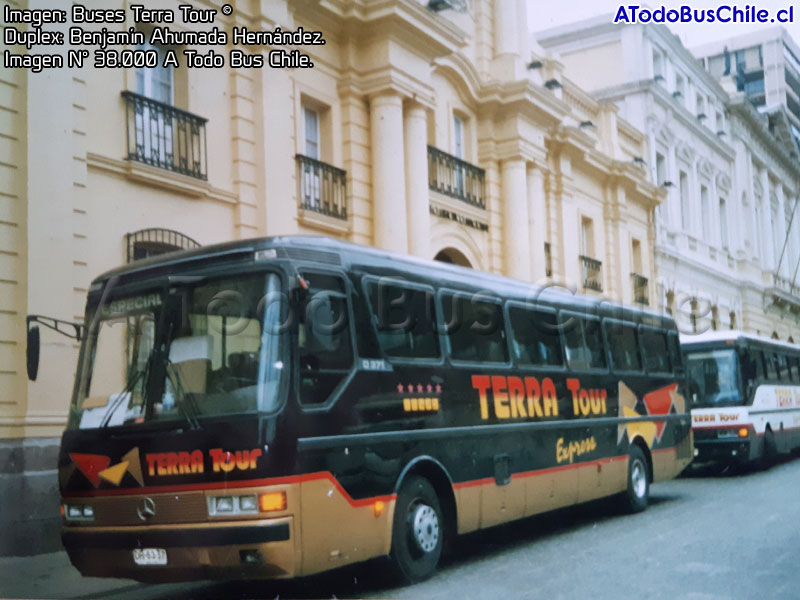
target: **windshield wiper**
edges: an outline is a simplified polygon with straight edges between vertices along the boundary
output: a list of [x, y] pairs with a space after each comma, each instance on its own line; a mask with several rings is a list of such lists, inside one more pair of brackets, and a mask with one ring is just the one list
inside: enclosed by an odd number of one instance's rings
[[149, 358], [143, 369], [138, 371], [129, 377], [127, 382], [121, 393], [118, 394], [116, 398], [111, 404], [104, 415], [100, 424], [100, 428], [106, 428], [108, 425], [113, 415], [125, 399], [127, 394], [132, 393], [133, 389], [140, 379], [149, 371], [150, 361]]
[[[175, 363], [165, 353], [165, 362], [167, 372], [172, 374], [174, 378], [173, 386], [176, 392], [175, 399], [176, 404], [192, 429], [200, 429], [201, 425], [197, 417], [199, 413], [197, 405], [192, 395], [186, 392], [181, 380], [180, 373], [175, 367]], [[173, 381], [173, 377], [170, 377], [170, 381]]]

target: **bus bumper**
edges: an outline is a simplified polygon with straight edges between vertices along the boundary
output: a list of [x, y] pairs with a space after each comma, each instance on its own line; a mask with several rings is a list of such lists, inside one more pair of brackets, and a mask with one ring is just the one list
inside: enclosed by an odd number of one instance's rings
[[[294, 576], [298, 550], [294, 544], [293, 517], [242, 522], [141, 527], [62, 527], [62, 541], [73, 565], [85, 576], [128, 578], [152, 583], [160, 582], [211, 579], [266, 578], [288, 578]], [[144, 561], [140, 552], [133, 551], [144, 549], [154, 549]]]
[[698, 463], [707, 462], [748, 463], [751, 459], [751, 440], [738, 438], [732, 439], [697, 439], [697, 435], [695, 438], [694, 462]]

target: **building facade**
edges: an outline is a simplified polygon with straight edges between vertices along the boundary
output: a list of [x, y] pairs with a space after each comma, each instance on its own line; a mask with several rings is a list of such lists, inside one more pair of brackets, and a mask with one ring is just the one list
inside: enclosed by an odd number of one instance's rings
[[800, 48], [783, 27], [774, 27], [699, 46], [692, 50], [712, 76], [718, 79], [729, 77], [733, 79], [737, 91], [742, 92], [759, 111], [773, 112], [777, 107], [785, 107], [789, 133], [795, 145], [800, 146]]
[[[2, 72], [0, 232], [0, 435], [9, 497], [25, 499], [1, 519], [15, 524], [4, 538], [2, 553], [32, 552], [53, 547], [55, 536], [41, 541], [42, 530], [57, 534], [58, 501], [54, 475], [56, 440], [65, 426], [78, 344], [44, 328], [38, 380], [29, 383], [25, 374], [25, 314], [39, 314], [69, 321], [82, 321], [86, 292], [94, 276], [119, 264], [166, 251], [261, 235], [320, 234], [573, 289], [638, 305], [654, 304], [654, 210], [665, 194], [651, 182], [640, 158], [646, 153], [646, 136], [620, 117], [617, 106], [596, 101], [563, 76], [562, 66], [532, 47], [526, 29], [528, 5], [522, 0], [475, 0], [468, 4], [402, 0], [278, 0], [258, 3], [236, 3], [232, 16], [216, 15], [216, 24], [229, 33], [235, 25], [257, 31], [322, 31], [326, 44], [297, 48], [311, 58], [314, 68], [187, 68], [181, 58], [182, 49], [207, 53], [209, 48], [152, 43], [149, 29], [141, 48], [162, 58], [174, 50], [183, 66], [145, 69], [58, 69], [34, 73], [15, 68]], [[237, 49], [269, 59], [273, 46], [215, 47], [217, 54]], [[12, 8], [64, 8], [52, 0], [16, 0]], [[171, 23], [169, 28], [178, 33], [200, 31], [210, 25]], [[146, 2], [146, 6], [178, 10], [176, 1]], [[196, 7], [219, 8], [215, 2], [197, 2]], [[113, 7], [129, 9], [129, 2], [120, 0]]]
[[653, 182], [667, 190], [667, 198], [657, 212], [657, 239], [655, 249], [659, 305], [675, 315], [683, 332], [738, 328], [783, 339], [797, 340], [800, 329], [792, 311], [794, 291], [787, 274], [798, 261], [797, 244], [800, 232], [790, 216], [798, 195], [798, 170], [789, 148], [779, 139], [766, 116], [761, 116], [729, 80], [722, 82], [711, 75], [665, 26], [650, 25], [616, 26], [610, 17], [602, 17], [542, 32], [535, 36], [541, 45], [558, 56], [568, 75], [600, 101], [618, 104], [622, 116], [648, 134], [647, 162]]

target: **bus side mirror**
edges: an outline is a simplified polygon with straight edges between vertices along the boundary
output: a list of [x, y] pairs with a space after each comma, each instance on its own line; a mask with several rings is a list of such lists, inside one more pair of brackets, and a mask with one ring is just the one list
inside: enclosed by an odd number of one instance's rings
[[28, 329], [27, 336], [26, 358], [27, 362], [27, 374], [30, 381], [35, 381], [37, 377], [39, 364], [40, 352], [40, 332], [38, 326], [33, 326]]

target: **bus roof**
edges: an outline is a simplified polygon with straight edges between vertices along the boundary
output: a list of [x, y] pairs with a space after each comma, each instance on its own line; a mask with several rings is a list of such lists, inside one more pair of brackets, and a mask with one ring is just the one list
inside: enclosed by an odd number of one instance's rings
[[680, 333], [680, 345], [690, 346], [691, 345], [721, 345], [728, 343], [751, 341], [757, 342], [761, 344], [799, 351], [800, 346], [787, 342], [749, 333], [739, 330], [730, 330], [726, 331], [711, 331], [695, 334]]
[[555, 285], [540, 285], [470, 268], [364, 246], [324, 236], [297, 235], [246, 239], [173, 252], [141, 260], [115, 268], [97, 277], [93, 283], [101, 283], [115, 277], [141, 277], [156, 276], [183, 266], [196, 266], [198, 262], [226, 257], [231, 259], [252, 257], [256, 251], [271, 248], [277, 249], [277, 259], [287, 259], [301, 263], [340, 266], [348, 269], [383, 270], [388, 277], [414, 273], [414, 279], [425, 279], [445, 287], [456, 285], [476, 290], [484, 290], [512, 299], [540, 299], [549, 304], [607, 312], [624, 311], [623, 317], [655, 321], [660, 324], [673, 323], [672, 317], [638, 306], [623, 305], [609, 300], [571, 292], [567, 288]]

